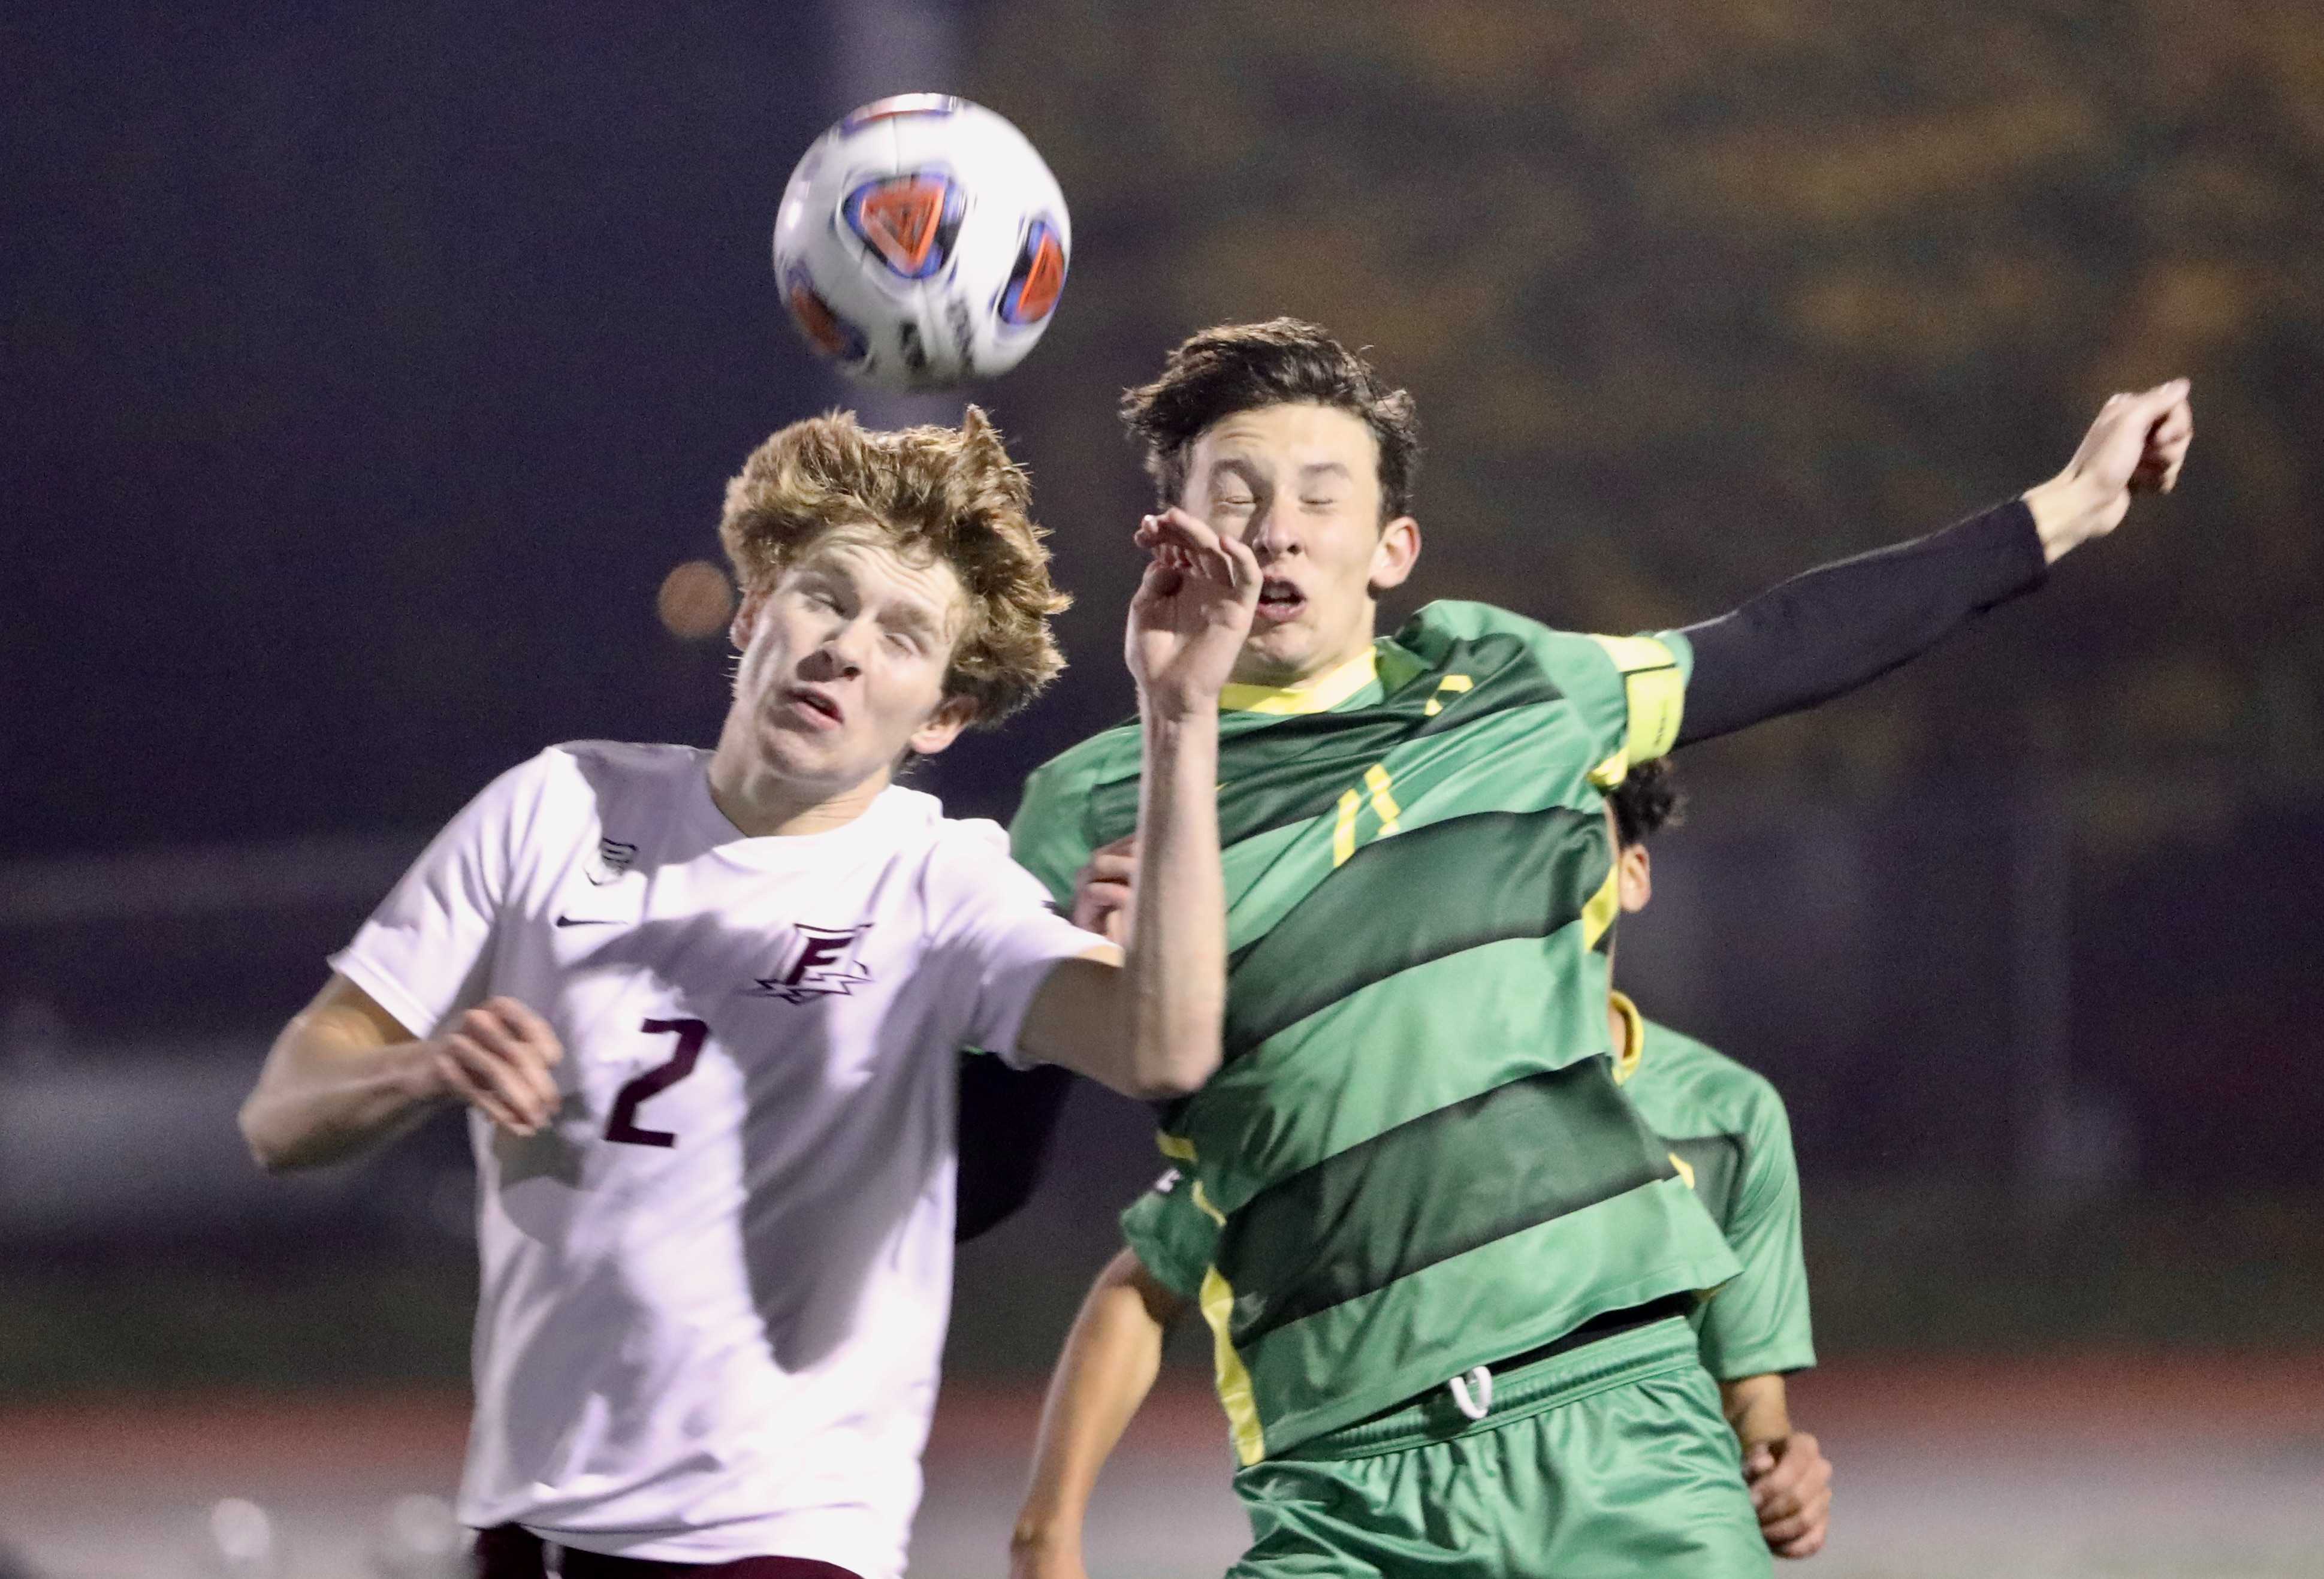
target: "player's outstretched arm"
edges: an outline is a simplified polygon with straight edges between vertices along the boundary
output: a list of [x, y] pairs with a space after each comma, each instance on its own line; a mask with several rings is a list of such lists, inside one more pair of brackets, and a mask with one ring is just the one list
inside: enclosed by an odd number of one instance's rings
[[1136, 540], [1153, 556], [1131, 608], [1124, 645], [1139, 695], [1143, 747], [1139, 835], [1140, 856], [1129, 948], [1123, 956], [1111, 949], [1058, 965], [1038, 989], [1019, 1039], [1021, 1050], [1042, 1061], [1064, 1064], [1136, 1098], [1183, 1096], [1199, 1087], [1218, 1065], [1225, 991], [1225, 905], [1216, 809], [1219, 697], [1252, 622], [1261, 579], [1251, 550], [1179, 509], [1145, 518]]
[[1101, 1272], [1081, 1307], [1053, 1373], [1041, 1416], [1029, 1483], [1011, 1536], [1010, 1579], [1085, 1579], [1082, 1542], [1090, 1496], [1100, 1472], [1156, 1381], [1166, 1332], [1190, 1307], [1151, 1276], [1132, 1251], [1125, 1249]]
[[1861, 686], [1930, 649], [1979, 614], [2039, 586], [2051, 562], [2118, 526], [2136, 493], [2172, 489], [2194, 433], [2187, 383], [2183, 378], [2107, 402], [2065, 469], [2014, 501], [1930, 536], [1812, 570], [1764, 593], [1727, 615], [1686, 629], [1695, 658], [1677, 744], [1692, 743], [1812, 706]]
[[497, 998], [469, 1011], [438, 1038], [419, 1039], [358, 985], [336, 972], [318, 997], [279, 1034], [238, 1121], [254, 1158], [271, 1172], [319, 1166], [345, 1159], [393, 1138], [438, 1102], [466, 1101], [513, 1134], [531, 1134], [552, 1117], [560, 1098], [551, 1072], [563, 1053], [555, 1033], [531, 1010], [512, 999]]

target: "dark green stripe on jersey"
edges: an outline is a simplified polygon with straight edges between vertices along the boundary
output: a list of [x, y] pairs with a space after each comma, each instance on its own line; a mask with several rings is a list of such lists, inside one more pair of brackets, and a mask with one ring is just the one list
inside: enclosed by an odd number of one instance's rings
[[[1397, 694], [1355, 712], [1225, 720], [1222, 753], [1219, 809], [1222, 848], [1275, 828], [1331, 814], [1342, 790], [1397, 746], [1434, 736], [1507, 709], [1560, 701], [1563, 694], [1512, 636], [1489, 635], [1453, 645], [1442, 660]], [[1093, 789], [1088, 814], [1092, 845], [1107, 844], [1135, 831], [1139, 780], [1132, 775]], [[1472, 682], [1462, 691], [1439, 692], [1434, 680], [1457, 672]]]
[[1669, 1150], [1691, 1170], [1692, 1188], [1714, 1219], [1724, 1224], [1729, 1219], [1744, 1168], [1744, 1142], [1738, 1135], [1712, 1134], [1694, 1137], [1666, 1138]]
[[1508, 938], [1546, 937], [1575, 920], [1606, 878], [1611, 856], [1603, 813], [1555, 807], [1530, 812], [1481, 812], [1429, 824], [1362, 846], [1298, 901], [1265, 936], [1240, 950], [1231, 961], [1229, 1002], [1223, 1035], [1223, 1058], [1232, 1062], [1296, 1022], [1376, 981], [1448, 955]]
[[1265, 1189], [1229, 1217], [1215, 1262], [1234, 1290], [1231, 1337], [1240, 1347], [1305, 1316], [1375, 1291], [1428, 1266], [1658, 1179], [1676, 1177], [1666, 1150], [1617, 1090], [1606, 1060], [1599, 1057], [1509, 1083], [1401, 1124]]

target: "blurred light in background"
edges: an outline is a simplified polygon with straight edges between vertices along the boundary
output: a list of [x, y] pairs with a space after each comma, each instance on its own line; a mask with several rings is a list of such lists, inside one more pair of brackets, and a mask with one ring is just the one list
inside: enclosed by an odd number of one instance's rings
[[656, 596], [657, 617], [669, 633], [683, 640], [696, 641], [713, 638], [724, 631], [736, 605], [733, 587], [724, 570], [709, 560], [695, 559], [680, 562], [665, 576]]

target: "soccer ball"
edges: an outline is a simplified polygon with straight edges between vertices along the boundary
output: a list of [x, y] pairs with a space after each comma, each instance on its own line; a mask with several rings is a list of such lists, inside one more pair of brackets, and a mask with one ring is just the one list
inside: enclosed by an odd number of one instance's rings
[[791, 316], [813, 348], [853, 377], [890, 388], [936, 389], [1006, 372], [1028, 352], [1049, 322], [1063, 288], [1070, 250], [1070, 222], [1061, 190], [1039, 154], [1006, 118], [964, 99], [933, 93], [886, 98], [856, 110], [817, 139], [793, 170], [773, 233], [773, 265]]

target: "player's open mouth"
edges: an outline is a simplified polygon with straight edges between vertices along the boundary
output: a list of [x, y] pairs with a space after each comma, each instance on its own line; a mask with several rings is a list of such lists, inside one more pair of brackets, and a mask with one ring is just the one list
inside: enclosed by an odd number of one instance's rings
[[1297, 587], [1288, 581], [1269, 577], [1263, 581], [1256, 615], [1261, 622], [1284, 623], [1296, 617], [1305, 608], [1306, 597]]
[[844, 722], [844, 710], [835, 700], [821, 693], [802, 688], [791, 688], [784, 693], [784, 700], [790, 710], [816, 728], [835, 728]]

